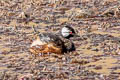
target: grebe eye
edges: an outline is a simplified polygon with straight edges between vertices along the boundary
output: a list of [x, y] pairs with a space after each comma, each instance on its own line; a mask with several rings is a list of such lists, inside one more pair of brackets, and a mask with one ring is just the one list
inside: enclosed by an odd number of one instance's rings
[[72, 32], [69, 33], [72, 34]]

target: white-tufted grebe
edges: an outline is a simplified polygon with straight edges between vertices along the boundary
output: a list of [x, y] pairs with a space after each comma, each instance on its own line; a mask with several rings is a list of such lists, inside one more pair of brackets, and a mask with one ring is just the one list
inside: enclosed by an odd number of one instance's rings
[[76, 50], [75, 49], [74, 45], [70, 39], [70, 37], [74, 37], [76, 35], [75, 31], [72, 27], [66, 26], [64, 26], [59, 32], [58, 34], [50, 33], [39, 33], [37, 39], [34, 41], [33, 42], [30, 47], [30, 52], [33, 54], [38, 55], [40, 53], [53, 53], [60, 54], [72, 51]]

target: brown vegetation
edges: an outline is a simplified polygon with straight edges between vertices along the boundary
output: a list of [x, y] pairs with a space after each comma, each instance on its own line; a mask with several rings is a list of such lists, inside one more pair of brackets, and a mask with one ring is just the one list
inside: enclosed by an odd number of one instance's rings
[[[120, 78], [119, 73], [120, 75], [120, 64], [119, 66], [120, 58], [120, 31], [119, 6], [120, 4], [118, 0], [0, 0], [0, 80], [21, 80], [25, 79], [34, 80], [41, 80], [43, 79], [48, 80], [48, 79], [52, 80], [56, 79], [61, 80], [74, 80], [72, 79], [79, 80], [119, 80]], [[56, 32], [65, 24], [70, 25], [76, 29], [80, 37], [76, 38], [72, 38], [76, 48], [76, 51], [61, 55], [51, 54], [48, 56], [41, 56], [35, 57], [29, 53], [29, 48], [31, 43], [35, 38], [34, 33], [32, 29], [32, 25], [36, 27], [38, 31], [43, 32]]]

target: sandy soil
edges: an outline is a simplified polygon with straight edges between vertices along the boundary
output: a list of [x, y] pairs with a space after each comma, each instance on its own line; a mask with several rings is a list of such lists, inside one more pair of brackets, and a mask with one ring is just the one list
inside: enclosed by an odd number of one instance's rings
[[[56, 80], [119, 80], [120, 78], [120, 41], [120, 28], [119, 7], [120, 3], [116, 0], [105, 0], [101, 1], [97, 0], [60, 0], [62, 1], [56, 0], [19, 0], [0, 0], [0, 80]], [[72, 26], [80, 36], [76, 38], [72, 39], [76, 47], [76, 51], [68, 53], [61, 55], [54, 54], [52, 53], [48, 56], [41, 56], [35, 57], [29, 53], [29, 48], [31, 43], [35, 38], [35, 37], [32, 27], [33, 25], [38, 31], [43, 32], [49, 31], [50, 32], [55, 32], [59, 31], [61, 27], [66, 24]]]

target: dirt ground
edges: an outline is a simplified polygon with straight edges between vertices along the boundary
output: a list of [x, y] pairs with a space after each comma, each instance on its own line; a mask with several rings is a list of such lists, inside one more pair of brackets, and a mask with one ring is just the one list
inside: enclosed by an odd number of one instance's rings
[[[120, 23], [120, 8], [119, 10], [120, 4], [120, 0], [0, 0], [0, 80], [120, 80]], [[70, 39], [75, 43], [76, 51], [60, 55], [54, 54], [52, 53], [48, 56], [41, 56], [35, 57], [29, 53], [29, 48], [31, 43], [35, 38], [34, 32], [31, 26], [34, 26], [38, 31], [43, 32], [49, 32], [53, 33], [59, 31], [62, 26], [67, 25], [65, 24], [69, 25], [75, 29], [77, 33], [80, 37]]]

